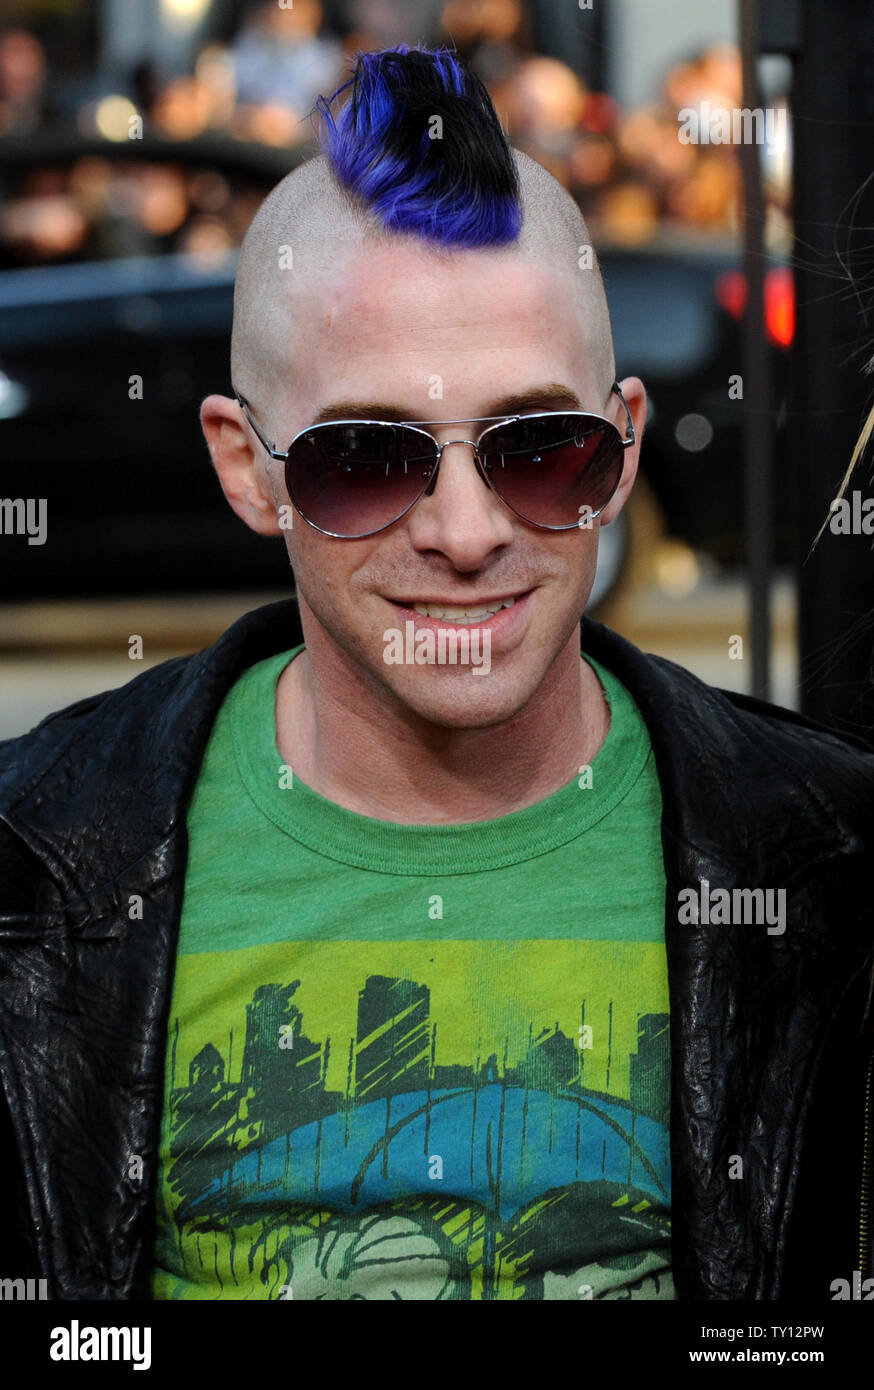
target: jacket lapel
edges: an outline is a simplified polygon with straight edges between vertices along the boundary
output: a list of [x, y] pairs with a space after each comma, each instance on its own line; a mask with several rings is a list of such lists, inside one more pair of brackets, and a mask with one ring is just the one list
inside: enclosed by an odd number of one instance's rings
[[[674, 1280], [681, 1297], [692, 1299], [763, 1299], [780, 1297], [784, 1275], [782, 1253], [793, 1218], [800, 1164], [808, 1133], [811, 1098], [826, 1041], [851, 979], [858, 976], [871, 954], [870, 926], [845, 912], [851, 874], [863, 867], [855, 826], [870, 808], [870, 770], [855, 799], [851, 773], [842, 787], [841, 810], [826, 818], [821, 792], [841, 763], [859, 762], [849, 747], [823, 729], [834, 756], [810, 739], [811, 723], [787, 712], [777, 741], [772, 707], [744, 696], [726, 696], [670, 662], [648, 658], [616, 634], [586, 619], [582, 646], [613, 669], [631, 691], [649, 728], [663, 799], [662, 837], [666, 878], [665, 925], [671, 1017], [671, 1135]], [[762, 924], [682, 924], [679, 911], [681, 890], [691, 889], [700, 900], [704, 879], [709, 891], [762, 888], [785, 893], [785, 930], [781, 933]]]
[[40, 1275], [48, 1280], [50, 1297], [112, 1299], [149, 1297], [166, 1034], [187, 856], [185, 815], [215, 715], [227, 690], [247, 665], [302, 640], [297, 605], [287, 602], [259, 610], [235, 623], [215, 646], [195, 657], [170, 661], [96, 702], [84, 701], [78, 717], [50, 719], [28, 737], [25, 757], [0, 780], [0, 816], [39, 861], [44, 873], [35, 910], [10, 926], [0, 955], [0, 977], [7, 1006], [0, 1014], [0, 1047], [11, 1117], [25, 1165], [25, 1182], [34, 1214]]

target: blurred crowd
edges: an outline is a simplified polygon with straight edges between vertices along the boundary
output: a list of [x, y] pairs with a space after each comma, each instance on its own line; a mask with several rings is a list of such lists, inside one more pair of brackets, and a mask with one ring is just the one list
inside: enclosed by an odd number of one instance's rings
[[[609, 95], [589, 88], [568, 63], [535, 52], [529, 13], [523, 0], [345, 0], [342, 26], [319, 0], [297, 0], [287, 9], [272, 0], [258, 0], [241, 7], [231, 34], [204, 35], [184, 71], [163, 72], [143, 63], [113, 92], [64, 87], [36, 33], [22, 27], [0, 30], [0, 178], [4, 183], [0, 222], [0, 259], [4, 265], [34, 264], [164, 248], [220, 255], [238, 245], [264, 189], [208, 168], [103, 158], [93, 150], [65, 164], [45, 162], [3, 171], [2, 143], [72, 125], [85, 137], [126, 144], [133, 122], [141, 118], [143, 135], [169, 141], [195, 141], [207, 135], [284, 149], [315, 148], [311, 116], [318, 96], [329, 96], [347, 79], [355, 52], [418, 40], [449, 44], [468, 60], [487, 85], [510, 140], [549, 168], [578, 199], [598, 244], [644, 245], [667, 233], [736, 235], [739, 225], [740, 175], [735, 147], [679, 141], [678, 112], [707, 100], [714, 109], [742, 106], [740, 57], [735, 47], [716, 47], [676, 64], [666, 76], [659, 102], [625, 110]], [[768, 240], [777, 245], [788, 238], [789, 150], [767, 150]], [[76, 110], [62, 111], [61, 91]]]

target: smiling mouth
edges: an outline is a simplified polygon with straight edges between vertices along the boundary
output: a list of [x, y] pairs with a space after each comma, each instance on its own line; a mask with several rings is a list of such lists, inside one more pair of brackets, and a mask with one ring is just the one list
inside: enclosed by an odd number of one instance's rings
[[527, 596], [527, 592], [498, 599], [491, 602], [465, 605], [453, 605], [433, 603], [405, 602], [390, 600], [397, 606], [430, 618], [466, 625], [471, 625], [493, 616], [506, 608], [510, 608]]

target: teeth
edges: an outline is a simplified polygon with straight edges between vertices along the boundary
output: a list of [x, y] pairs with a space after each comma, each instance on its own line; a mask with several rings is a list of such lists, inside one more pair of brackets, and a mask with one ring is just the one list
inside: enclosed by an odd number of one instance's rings
[[485, 617], [494, 615], [502, 609], [514, 606], [516, 598], [508, 598], [490, 605], [466, 608], [461, 607], [417, 604], [413, 605], [415, 611], [425, 616], [469, 625]]

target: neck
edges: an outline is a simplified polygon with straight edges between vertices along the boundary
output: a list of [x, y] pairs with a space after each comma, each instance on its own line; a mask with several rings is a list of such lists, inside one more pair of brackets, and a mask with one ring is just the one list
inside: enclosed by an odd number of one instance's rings
[[580, 654], [577, 630], [525, 707], [506, 721], [490, 727], [470, 729], [447, 728], [424, 719], [374, 682], [341, 652], [334, 660], [312, 661], [309, 646], [285, 669], [277, 685], [276, 728], [278, 750], [297, 778], [325, 798], [358, 814], [403, 824], [443, 824], [492, 819], [525, 808], [567, 785], [595, 756], [609, 731], [609, 714], [599, 679]]

